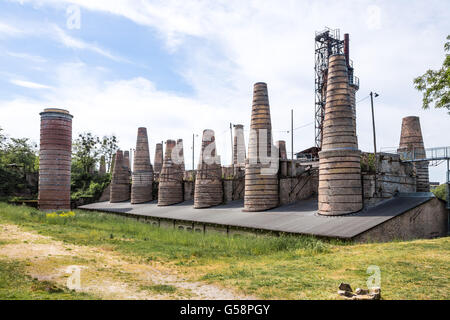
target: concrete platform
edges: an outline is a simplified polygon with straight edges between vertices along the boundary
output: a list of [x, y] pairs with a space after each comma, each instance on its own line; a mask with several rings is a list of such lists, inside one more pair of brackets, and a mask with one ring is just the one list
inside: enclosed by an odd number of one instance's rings
[[263, 212], [242, 212], [243, 206], [243, 201], [234, 201], [228, 204], [206, 209], [194, 209], [192, 200], [175, 205], [163, 207], [158, 207], [156, 201], [143, 204], [132, 205], [128, 202], [116, 203], [102, 202], [81, 206], [80, 209], [108, 212], [137, 218], [152, 219], [162, 225], [167, 225], [175, 227], [177, 223], [186, 226], [202, 225], [204, 231], [208, 226], [217, 227], [224, 232], [228, 233], [232, 230], [243, 230], [264, 231], [311, 235], [321, 237], [345, 239], [352, 239], [390, 220], [426, 203], [435, 197], [429, 193], [415, 193], [411, 194], [401, 194], [374, 207], [350, 215], [334, 217], [321, 216], [317, 212], [317, 200], [306, 200], [302, 201]]

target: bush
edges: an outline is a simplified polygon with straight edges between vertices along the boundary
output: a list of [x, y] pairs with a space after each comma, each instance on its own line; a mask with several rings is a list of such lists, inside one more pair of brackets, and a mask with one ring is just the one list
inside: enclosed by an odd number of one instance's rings
[[442, 200], [447, 201], [447, 188], [446, 184], [442, 184], [440, 185], [434, 189], [432, 191], [436, 197]]
[[14, 138], [10, 138], [2, 134], [2, 130], [0, 127], [0, 195], [10, 196], [27, 194], [35, 198], [37, 191], [37, 184], [32, 184], [28, 182], [27, 177], [28, 174], [33, 174], [38, 172], [38, 168], [36, 164], [38, 160], [37, 150], [35, 145], [25, 138], [20, 139]]
[[361, 156], [361, 170], [364, 172], [374, 173], [375, 171], [375, 155], [372, 153], [363, 153]]
[[103, 192], [109, 184], [111, 179], [110, 174], [101, 175], [97, 173], [89, 174], [76, 174], [78, 173], [73, 171], [71, 181], [71, 200], [77, 200], [81, 198], [90, 198], [94, 201], [98, 200]]

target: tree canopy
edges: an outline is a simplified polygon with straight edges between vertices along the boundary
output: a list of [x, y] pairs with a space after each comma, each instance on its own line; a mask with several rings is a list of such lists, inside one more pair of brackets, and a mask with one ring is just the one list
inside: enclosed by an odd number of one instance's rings
[[28, 175], [37, 173], [39, 168], [39, 159], [36, 144], [30, 142], [28, 138], [10, 138], [4, 134], [2, 129], [0, 127], [0, 195], [27, 194], [31, 195], [37, 193], [37, 185], [31, 184], [27, 178]]
[[[438, 70], [429, 70], [424, 74], [414, 79], [415, 88], [423, 93], [423, 109], [428, 109], [433, 102], [435, 108], [444, 108], [448, 109], [450, 115], [450, 54], [446, 53], [445, 59], [442, 67]], [[444, 52], [450, 52], [450, 35], [447, 36], [447, 41], [444, 46]]]
[[118, 148], [117, 139], [114, 135], [101, 138], [89, 132], [80, 134], [73, 142], [72, 166], [71, 175], [71, 187], [72, 199], [91, 197], [93, 201], [98, 198], [110, 182], [110, 174], [100, 175], [96, 169], [96, 166], [102, 156], [104, 156], [109, 166], [111, 162], [112, 156]]

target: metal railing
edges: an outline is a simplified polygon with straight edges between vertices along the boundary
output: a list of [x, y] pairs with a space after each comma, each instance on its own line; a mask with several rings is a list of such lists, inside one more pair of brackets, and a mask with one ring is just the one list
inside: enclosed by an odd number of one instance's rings
[[360, 81], [358, 77], [351, 75], [349, 75], [349, 84], [354, 86], [358, 88], [359, 88]]
[[400, 155], [400, 160], [406, 162], [430, 161], [445, 160], [450, 159], [450, 146], [446, 147], [441, 147], [421, 149], [414, 149], [410, 151], [400, 151], [396, 152]]

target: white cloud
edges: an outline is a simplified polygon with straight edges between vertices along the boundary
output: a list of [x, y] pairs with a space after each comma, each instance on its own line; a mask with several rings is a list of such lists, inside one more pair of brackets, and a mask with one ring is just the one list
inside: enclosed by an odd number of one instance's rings
[[0, 37], [3, 36], [17, 36], [23, 33], [22, 32], [22, 31], [15, 27], [9, 24], [0, 21]]
[[25, 88], [34, 89], [49, 89], [52, 87], [45, 85], [29, 81], [15, 79], [11, 79], [10, 82], [11, 83], [15, 85], [20, 86]]
[[[85, 50], [90, 51], [117, 62], [129, 62], [128, 60], [113, 54], [106, 49], [103, 48], [94, 43], [90, 43], [74, 37], [65, 32], [64, 30], [55, 24], [29, 21], [24, 21], [16, 20], [14, 25], [0, 22], [0, 36], [17, 37], [29, 36], [38, 37], [49, 37], [60, 43], [68, 48], [79, 50]], [[44, 58], [26, 53], [22, 53], [8, 52], [8, 55], [21, 58], [32, 60], [35, 62], [45, 62]], [[20, 29], [16, 26], [20, 25]]]
[[42, 57], [37, 55], [33, 55], [26, 53], [17, 52], [13, 52], [7, 51], [6, 54], [12, 57], [18, 58], [21, 59], [29, 60], [36, 63], [43, 63], [47, 61], [46, 59]]
[[[407, 2], [375, 1], [380, 11], [379, 19], [373, 21], [367, 16], [374, 1], [326, 1], [318, 2], [296, 1], [240, 1], [236, 0], [218, 1], [138, 1], [74, 0], [70, 1], [40, 0], [30, 2], [61, 7], [72, 3], [81, 6], [81, 16], [87, 10], [117, 15], [157, 31], [160, 37], [164, 39], [169, 53], [178, 52], [184, 59], [178, 71], [194, 89], [194, 96], [187, 98], [156, 90], [152, 83], [142, 78], [105, 83], [100, 76], [91, 82], [91, 74], [81, 75], [79, 81], [87, 81], [91, 86], [72, 85], [67, 81], [61, 81], [61, 94], [51, 98], [76, 110], [74, 122], [83, 123], [83, 128], [104, 130], [106, 123], [120, 134], [119, 138], [131, 147], [139, 120], [149, 119], [149, 130], [157, 141], [174, 136], [167, 133], [170, 128], [177, 130], [177, 135], [189, 136], [193, 129], [199, 134], [203, 128], [210, 128], [223, 135], [218, 145], [222, 159], [230, 159], [226, 151], [229, 138], [227, 130], [228, 122], [249, 124], [252, 84], [258, 81], [268, 82], [274, 131], [288, 130], [290, 126], [290, 109], [294, 108], [294, 126], [312, 122], [314, 115], [314, 32], [326, 26], [341, 28], [342, 33], [349, 32], [351, 40], [351, 56], [354, 62], [356, 75], [361, 78], [361, 87], [357, 99], [364, 97], [373, 89], [381, 94], [376, 101], [378, 147], [390, 147], [398, 144], [402, 116], [420, 115], [426, 145], [430, 147], [450, 144], [442, 131], [448, 126], [449, 116], [442, 110], [423, 111], [420, 107], [421, 95], [413, 88], [412, 79], [429, 68], [438, 68], [442, 63], [444, 55], [442, 46], [450, 26], [448, 15], [450, 5], [449, 1], [434, 1], [432, 5], [419, 1]], [[358, 106], [358, 128], [360, 149], [372, 150], [371, 120], [367, 99]], [[314, 130], [309, 126], [296, 131], [294, 144], [297, 151], [314, 144]], [[61, 36], [63, 44], [88, 51], [89, 45]], [[85, 117], [94, 112], [99, 117], [99, 112], [109, 119], [102, 124]], [[285, 139], [290, 150], [289, 134], [275, 131], [275, 139]], [[441, 181], [441, 172], [431, 177]]]
[[[187, 167], [191, 168], [191, 155], [190, 150], [193, 132], [200, 135], [196, 143], [199, 151], [201, 133], [204, 128], [214, 127], [229, 115], [226, 110], [217, 110], [212, 106], [202, 103], [195, 99], [157, 90], [152, 82], [142, 77], [115, 81], [105, 81], [108, 70], [94, 69], [80, 62], [64, 64], [58, 67], [53, 72], [59, 85], [46, 93], [40, 98], [32, 99], [23, 97], [8, 101], [0, 101], [1, 125], [10, 136], [23, 136], [30, 137], [35, 141], [39, 141], [39, 112], [48, 106], [60, 107], [68, 110], [74, 115], [73, 126], [73, 137], [86, 130], [98, 135], [115, 134], [119, 138], [121, 148], [126, 150], [134, 146], [138, 127], [143, 126], [148, 128], [150, 145], [152, 156], [156, 143], [162, 140], [184, 138], [184, 142]], [[215, 131], [222, 136], [217, 141], [227, 143], [229, 139], [228, 131], [223, 134], [229, 124], [225, 123], [221, 132]], [[28, 83], [14, 81], [17, 84], [32, 85]]]
[[62, 29], [55, 25], [53, 25], [52, 28], [54, 32], [55, 36], [60, 43], [69, 48], [75, 49], [88, 50], [96, 53], [115, 61], [122, 61], [125, 60], [112, 54], [106, 50], [94, 44], [85, 42], [85, 41], [76, 38], [69, 35]]

